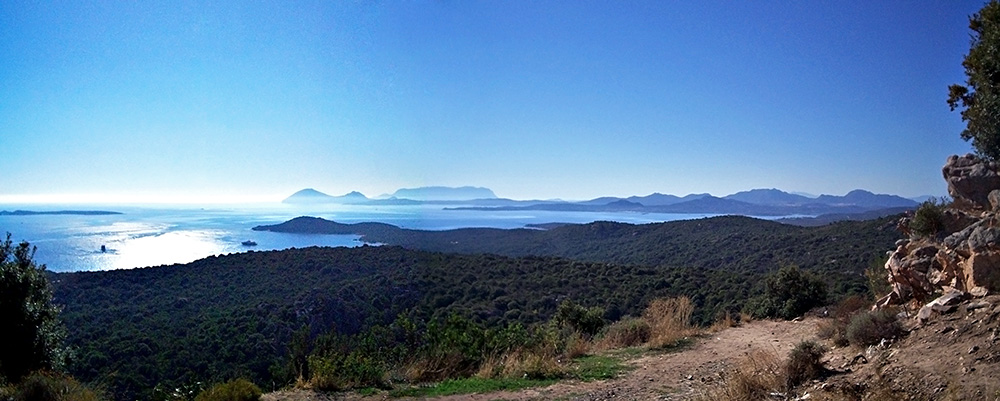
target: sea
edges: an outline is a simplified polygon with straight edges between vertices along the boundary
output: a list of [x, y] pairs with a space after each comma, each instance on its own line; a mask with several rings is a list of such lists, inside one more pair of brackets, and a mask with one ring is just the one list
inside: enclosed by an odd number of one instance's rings
[[[315, 246], [348, 247], [360, 246], [365, 243], [356, 235], [293, 234], [253, 231], [254, 226], [277, 224], [299, 216], [314, 216], [342, 223], [381, 222], [411, 229], [442, 230], [472, 227], [523, 228], [533, 224], [554, 223], [587, 223], [595, 221], [610, 221], [640, 224], [709, 217], [713, 215], [622, 212], [503, 211], [462, 210], [445, 210], [442, 206], [426, 205], [386, 206], [354, 205], [339, 205], [316, 209], [305, 209], [299, 206], [277, 204], [188, 206], [136, 205], [20, 205], [0, 204], [0, 210], [56, 211], [61, 210], [96, 210], [121, 212], [113, 215], [0, 215], [0, 236], [10, 232], [13, 242], [27, 241], [37, 250], [33, 259], [53, 272], [66, 272], [123, 269], [188, 263], [205, 257], [251, 251], [274, 250]], [[254, 246], [243, 245], [243, 241], [254, 241]]]

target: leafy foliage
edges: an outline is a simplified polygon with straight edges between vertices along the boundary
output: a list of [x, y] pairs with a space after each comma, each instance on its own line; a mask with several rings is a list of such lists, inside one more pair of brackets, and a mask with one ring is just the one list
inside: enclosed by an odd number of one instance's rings
[[931, 237], [936, 235], [944, 228], [943, 217], [945, 203], [933, 199], [929, 199], [921, 204], [915, 213], [909, 224], [913, 233], [922, 237]]
[[8, 232], [6, 240], [0, 243], [0, 320], [4, 325], [3, 333], [4, 344], [0, 349], [0, 381], [15, 382], [33, 371], [44, 369], [62, 369], [65, 358], [65, 350], [62, 343], [66, 333], [58, 320], [59, 310], [52, 302], [52, 293], [44, 267], [36, 265], [33, 259], [35, 249], [26, 242], [22, 242], [14, 247]]
[[590, 336], [595, 335], [606, 324], [603, 318], [604, 312], [603, 308], [597, 307], [593, 307], [587, 308], [576, 304], [570, 299], [566, 299], [557, 307], [554, 320], [558, 323], [567, 325], [575, 330]]
[[262, 397], [262, 392], [260, 388], [246, 379], [236, 379], [223, 383], [217, 384], [202, 392], [195, 398], [195, 401], [257, 401]]
[[825, 305], [827, 296], [825, 283], [809, 273], [805, 272], [794, 266], [787, 266], [782, 268], [777, 272], [766, 277], [764, 294], [750, 300], [745, 309], [749, 313], [755, 317], [777, 317], [785, 319], [791, 319], [799, 316], [814, 307]]
[[13, 401], [96, 401], [106, 399], [103, 395], [80, 383], [71, 377], [56, 373], [39, 371], [29, 374], [17, 386], [7, 389], [0, 389], [0, 398]]
[[949, 87], [948, 103], [952, 110], [964, 108], [961, 113], [963, 121], [968, 124], [961, 134], [963, 139], [970, 140], [979, 155], [992, 160], [1000, 159], [1000, 52], [996, 51], [1000, 43], [1000, 3], [994, 0], [989, 2], [978, 12], [971, 16], [969, 26], [973, 33], [969, 52], [963, 60], [967, 81], [965, 85], [954, 84]]
[[865, 270], [864, 273], [871, 298], [876, 300], [889, 293], [892, 289], [889, 280], [888, 270], [884, 267], [888, 259], [888, 255], [884, 255], [873, 260]]

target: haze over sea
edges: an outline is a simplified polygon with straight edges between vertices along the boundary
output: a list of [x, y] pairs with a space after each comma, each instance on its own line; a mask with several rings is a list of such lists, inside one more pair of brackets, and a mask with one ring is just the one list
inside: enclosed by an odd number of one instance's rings
[[[604, 220], [639, 224], [706, 217], [706, 214], [684, 214], [613, 212], [501, 211], [443, 210], [441, 206], [379, 206], [339, 205], [320, 208], [306, 208], [281, 205], [147, 206], [11, 205], [0, 205], [0, 210], [24, 210], [43, 211], [66, 210], [101, 210], [122, 212], [114, 215], [0, 215], [0, 234], [10, 232], [14, 241], [25, 240], [37, 247], [36, 260], [47, 265], [50, 271], [61, 272], [120, 269], [186, 263], [209, 256], [256, 250], [269, 250], [318, 246], [359, 246], [363, 244], [356, 235], [316, 235], [251, 231], [253, 226], [280, 223], [298, 216], [309, 215], [343, 223], [380, 222], [413, 229], [442, 230], [471, 227], [521, 228], [527, 225], [556, 222], [581, 223]], [[248, 247], [240, 243], [247, 240], [255, 241], [258, 246]], [[100, 251], [103, 244], [107, 251]]]

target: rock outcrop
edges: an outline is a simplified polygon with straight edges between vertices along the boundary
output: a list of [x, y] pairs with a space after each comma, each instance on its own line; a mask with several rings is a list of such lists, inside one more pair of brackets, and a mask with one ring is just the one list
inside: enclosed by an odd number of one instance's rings
[[[878, 301], [877, 307], [906, 304], [915, 307], [924, 305], [918, 316], [923, 320], [935, 313], [946, 313], [956, 300], [985, 296], [990, 293], [1000, 292], [1000, 175], [997, 163], [983, 160], [971, 154], [963, 156], [950, 156], [942, 171], [953, 201], [949, 206], [938, 206], [941, 210], [925, 213], [918, 210], [916, 214], [904, 218], [899, 225], [910, 238], [898, 241], [896, 250], [890, 252], [886, 265], [892, 292]], [[909, 227], [918, 227], [937, 227], [937, 233], [915, 232]], [[933, 225], [917, 219], [934, 219]]]

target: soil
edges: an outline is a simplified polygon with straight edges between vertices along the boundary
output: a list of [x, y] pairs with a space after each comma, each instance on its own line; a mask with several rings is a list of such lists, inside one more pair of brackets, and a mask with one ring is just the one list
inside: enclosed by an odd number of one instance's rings
[[[829, 349], [823, 361], [830, 374], [785, 393], [777, 394], [775, 399], [856, 400], [1000, 400], [1000, 295], [962, 303], [954, 311], [920, 322], [908, 315], [901, 317], [908, 334], [903, 338], [863, 349], [855, 347], [835, 347], [827, 341], [819, 341]], [[815, 340], [818, 326], [830, 320], [819, 317], [808, 317], [798, 321], [756, 321], [697, 338], [692, 345], [677, 352], [649, 354], [627, 362], [633, 368], [616, 379], [589, 382], [565, 381], [546, 387], [517, 391], [437, 397], [440, 401], [533, 400], [686, 400], [694, 398], [719, 381], [733, 365], [752, 352], [763, 351], [785, 358], [794, 346], [804, 340]], [[263, 401], [390, 400], [385, 394], [363, 397], [355, 393], [323, 394], [302, 390], [292, 390], [265, 394]]]
[[[647, 355], [627, 362], [634, 368], [615, 379], [589, 382], [571, 381], [561, 382], [547, 387], [508, 392], [437, 397], [440, 401], [536, 400], [682, 400], [690, 398], [706, 386], [711, 385], [730, 364], [753, 350], [763, 350], [785, 355], [800, 341], [815, 338], [818, 319], [810, 318], [802, 321], [755, 321], [698, 338], [693, 345], [677, 352]], [[265, 394], [264, 401], [389, 400], [385, 395], [361, 397], [355, 394], [324, 395], [301, 390]]]

